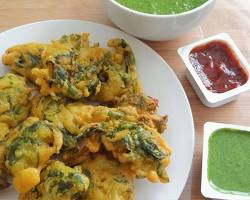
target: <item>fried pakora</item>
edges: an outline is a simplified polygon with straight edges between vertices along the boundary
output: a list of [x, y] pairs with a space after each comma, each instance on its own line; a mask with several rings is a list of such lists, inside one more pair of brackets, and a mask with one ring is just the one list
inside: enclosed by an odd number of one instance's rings
[[[166, 128], [167, 116], [157, 115], [158, 101], [142, 93], [136, 71], [135, 57], [129, 44], [124, 39], [110, 39], [107, 43], [107, 48], [100, 47], [99, 43], [90, 43], [88, 33], [64, 35], [59, 39], [47, 44], [37, 43], [27, 43], [8, 48], [2, 58], [3, 63], [11, 68], [12, 73], [8, 73], [0, 79], [0, 189], [6, 188], [9, 184], [9, 176], [11, 176], [12, 184], [19, 193], [19, 200], [77, 200], [81, 199], [90, 200], [132, 200], [134, 196], [133, 179], [138, 178], [145, 178], [152, 182], [170, 182], [166, 170], [170, 162], [171, 149], [165, 141], [162, 134]], [[35, 85], [31, 87], [28, 81]]]
[[157, 112], [158, 104], [158, 100], [148, 96], [146, 96], [142, 94], [131, 94], [127, 95], [128, 94], [124, 95], [120, 98], [118, 100], [113, 106], [116, 107], [126, 107], [130, 106], [135, 107], [140, 117], [139, 116], [139, 121], [141, 121], [151, 127], [155, 128], [158, 132], [162, 133], [165, 131], [166, 127], [167, 120], [167, 116], [161, 116], [156, 113]]
[[43, 121], [38, 119], [39, 118], [30, 117], [21, 124], [16, 128], [8, 139], [6, 143], [6, 156], [5, 165], [8, 170], [14, 178], [13, 179], [13, 184], [17, 191], [21, 193], [26, 192], [40, 181], [40, 171], [47, 163], [53, 154], [59, 153], [63, 143], [63, 139], [62, 134], [57, 127], [47, 121]]
[[[161, 116], [153, 112], [143, 111], [133, 105], [123, 105], [112, 108], [104, 106], [96, 106], [83, 103], [84, 102], [65, 103], [61, 101], [57, 101], [51, 98], [38, 95], [32, 98], [32, 107], [31, 111], [33, 115], [41, 119], [45, 119], [52, 122], [57, 125], [61, 129], [65, 129], [72, 134], [80, 134], [83, 128], [95, 123], [103, 122], [113, 120], [124, 120], [148, 126], [155, 129], [161, 133], [165, 130], [166, 126], [166, 116]], [[145, 98], [150, 99], [149, 104], [151, 104], [154, 100], [148, 97], [142, 97]]]
[[93, 157], [86, 160], [80, 165], [82, 169], [83, 173], [84, 173], [88, 176], [90, 180], [90, 184], [89, 189], [84, 199], [87, 200], [132, 200], [134, 196], [133, 175], [126, 168], [116, 161], [112, 159], [108, 159], [106, 155], [94, 155]]
[[27, 117], [30, 109], [29, 96], [31, 92], [31, 88], [26, 84], [26, 80], [22, 77], [11, 73], [7, 73], [2, 77], [0, 79], [0, 124], [1, 128], [0, 133], [0, 141], [3, 141], [8, 132], [11, 127], [15, 127], [16, 125]]
[[87, 176], [82, 173], [79, 167], [72, 168], [65, 165], [59, 161], [52, 161], [41, 173], [41, 180], [39, 184], [26, 193], [20, 195], [19, 199], [22, 200], [76, 200], [81, 199], [85, 196], [89, 186], [89, 180]]
[[[171, 151], [161, 135], [154, 126], [154, 122], [148, 123], [148, 121], [140, 121], [142, 115], [146, 115], [150, 121], [150, 116], [149, 112], [144, 112], [138, 113], [136, 108], [131, 106], [125, 107], [110, 108], [101, 106], [86, 105], [80, 102], [71, 103], [66, 105], [62, 104], [57, 104], [52, 98], [37, 96], [33, 100], [32, 113], [38, 117], [51, 121], [61, 129], [69, 132], [75, 134], [75, 136], [65, 139], [64, 141], [73, 141], [75, 146], [63, 155], [62, 159], [69, 164], [76, 164], [87, 158], [86, 157], [86, 153], [90, 152], [94, 153], [99, 152], [103, 144], [106, 150], [113, 153], [113, 156], [123, 163], [129, 163], [132, 171], [134, 172], [137, 177], [145, 177], [154, 182], [160, 181], [164, 182], [168, 182], [168, 178], [165, 172], [165, 168], [168, 166], [171, 153]], [[155, 114], [151, 114], [154, 120]], [[164, 117], [162, 120], [165, 121]]]
[[5, 143], [1, 142], [0, 143], [0, 190], [8, 187], [10, 184], [8, 180], [7, 169], [6, 171], [5, 162]]
[[7, 135], [11, 132], [11, 129], [15, 127], [28, 116], [30, 109], [29, 97], [32, 90], [28, 85], [25, 78], [11, 73], [7, 73], [0, 78], [0, 128], [1, 126], [0, 133], [0, 189], [3, 189], [9, 186], [7, 171], [4, 163], [5, 163], [6, 140]]
[[117, 159], [122, 163], [126, 163], [130, 165], [131, 172], [132, 170], [137, 178], [146, 178], [152, 182], [169, 182], [169, 179], [166, 173], [166, 167], [169, 165], [171, 153], [171, 150], [164, 140], [161, 134], [155, 130], [146, 126], [141, 126], [136, 123], [125, 121], [119, 120], [111, 124], [105, 126], [109, 128], [107, 128], [106, 133], [102, 137], [102, 141], [107, 151], [112, 152], [113, 156]]
[[40, 88], [40, 93], [45, 96], [50, 95], [56, 97], [65, 96], [74, 99], [80, 99], [84, 97], [89, 97], [97, 101], [104, 102], [113, 101], [126, 93], [135, 93], [140, 91], [140, 89], [136, 74], [135, 61], [133, 53], [129, 45], [122, 39], [112, 39], [108, 41], [108, 46], [113, 48], [113, 50], [102, 48], [97, 44], [91, 46], [89, 40], [89, 34], [86, 33], [82, 35], [77, 34], [65, 35], [49, 44], [40, 44], [32, 43], [14, 46], [8, 49], [3, 56], [3, 63], [10, 66], [11, 70], [24, 76], [35, 82]]

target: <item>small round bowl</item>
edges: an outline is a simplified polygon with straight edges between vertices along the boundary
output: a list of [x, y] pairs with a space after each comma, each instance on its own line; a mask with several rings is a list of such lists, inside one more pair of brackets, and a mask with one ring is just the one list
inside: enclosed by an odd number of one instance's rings
[[103, 0], [109, 17], [112, 21], [115, 24], [124, 31], [142, 39], [150, 40], [155, 41], [161, 41], [174, 39], [184, 34], [199, 25], [211, 10], [216, 0], [209, 0], [200, 6], [192, 10], [178, 14], [164, 15], [146, 14], [148, 13], [139, 12], [128, 8], [122, 5], [115, 0]]

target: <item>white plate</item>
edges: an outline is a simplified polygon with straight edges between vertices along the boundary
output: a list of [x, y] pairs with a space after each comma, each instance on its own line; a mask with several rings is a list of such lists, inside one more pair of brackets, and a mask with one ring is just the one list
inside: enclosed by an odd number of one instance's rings
[[[50, 21], [39, 22], [21, 26], [7, 31], [0, 34], [0, 55], [2, 55], [6, 49], [12, 45], [29, 42], [50, 42], [50, 40], [59, 38], [62, 34], [89, 32], [91, 41], [99, 41], [101, 46], [105, 46], [108, 39], [116, 37], [124, 38], [131, 46], [134, 52], [136, 58], [139, 77], [141, 81], [144, 92], [149, 95], [158, 99], [160, 103], [159, 112], [163, 114], [167, 113], [169, 117], [168, 128], [164, 135], [166, 140], [173, 150], [173, 153], [170, 166], [167, 170], [169, 174], [171, 183], [167, 184], [154, 184], [144, 180], [136, 181], [135, 191], [136, 195], [135, 200], [173, 200], [178, 199], [184, 187], [189, 174], [192, 162], [194, 147], [194, 131], [192, 114], [188, 100], [182, 87], [175, 74], [168, 65], [157, 53], [140, 41], [116, 29], [107, 26], [94, 23], [76, 20], [54, 20]], [[0, 200], [14, 200], [18, 196], [11, 188], [0, 192]], [[0, 61], [0, 74], [4, 74], [7, 70]]]

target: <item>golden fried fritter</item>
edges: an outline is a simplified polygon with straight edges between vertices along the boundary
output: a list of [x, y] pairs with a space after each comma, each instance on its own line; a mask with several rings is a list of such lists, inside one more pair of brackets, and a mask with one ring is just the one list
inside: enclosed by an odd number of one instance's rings
[[[58, 104], [53, 100], [47, 97], [41, 97], [37, 96], [33, 98], [32, 109], [32, 113], [36, 116], [51, 121], [59, 127], [59, 128], [75, 135], [76, 136], [70, 137], [71, 136], [64, 137], [64, 141], [70, 141], [73, 146], [69, 151], [63, 152], [62, 160], [68, 164], [74, 165], [86, 159], [86, 153], [90, 152], [95, 153], [100, 151], [102, 145], [104, 145], [105, 149], [113, 154], [113, 156], [123, 163], [129, 163], [132, 170], [137, 177], [145, 177], [154, 182], [160, 181], [163, 182], [168, 182], [168, 178], [164, 168], [168, 167], [171, 151], [164, 139], [155, 126], [153, 121], [150, 121], [150, 116], [149, 112], [145, 112], [139, 111], [144, 114], [139, 114], [136, 108], [131, 106], [125, 107], [110, 108], [101, 106], [86, 105], [80, 102], [71, 103], [66, 105], [62, 103]], [[142, 115], [148, 117], [149, 121], [140, 121]], [[156, 114], [152, 114], [154, 120], [155, 118]], [[165, 118], [161, 119], [165, 122]]]
[[31, 88], [27, 86], [25, 78], [22, 77], [14, 74], [8, 73], [6, 74], [0, 78], [0, 124], [1, 128], [0, 133], [0, 141], [3, 141], [5, 137], [9, 131], [9, 128], [14, 127], [28, 116], [30, 108], [29, 100], [29, 96], [31, 92]]
[[[170, 162], [171, 150], [164, 140], [162, 134], [166, 128], [167, 116], [161, 116], [157, 114], [158, 100], [144, 95], [141, 91], [137, 75], [134, 55], [128, 43], [122, 39], [110, 39], [107, 44], [108, 48], [101, 48], [98, 43], [90, 44], [88, 32], [81, 35], [77, 34], [64, 35], [58, 40], [54, 40], [50, 44], [30, 43], [18, 45], [8, 48], [2, 58], [3, 63], [18, 75], [8, 73], [0, 79], [0, 189], [8, 186], [8, 175], [13, 177], [12, 184], [19, 193], [19, 200], [132, 200], [134, 196], [133, 182], [134, 178], [146, 178], [152, 182], [169, 182], [166, 168]], [[26, 83], [26, 78], [38, 86], [39, 92], [31, 94], [31, 90]], [[28, 98], [33, 95], [32, 101]]]
[[0, 190], [6, 188], [10, 185], [8, 181], [8, 177], [7, 172], [5, 165], [5, 143], [1, 142], [0, 143]]
[[28, 192], [20, 195], [19, 199], [22, 200], [75, 200], [82, 199], [87, 191], [89, 186], [89, 181], [88, 177], [81, 172], [80, 168], [72, 168], [65, 166], [62, 162], [58, 161], [52, 161], [41, 173], [41, 182]]
[[166, 127], [166, 116], [160, 116], [154, 113], [150, 113], [145, 111], [141, 111], [136, 107], [130, 105], [118, 106], [115, 108], [111, 108], [104, 106], [97, 106], [84, 104], [83, 102], [77, 102], [65, 104], [66, 103], [56, 101], [51, 98], [38, 95], [32, 99], [32, 107], [31, 111], [33, 115], [41, 119], [45, 119], [52, 122], [56, 125], [61, 129], [65, 129], [72, 134], [80, 134], [84, 128], [95, 123], [103, 122], [107, 121], [120, 119], [132, 122], [135, 122], [142, 125], [145, 125], [158, 130], [159, 132], [163, 132]]
[[171, 153], [171, 150], [160, 133], [156, 131], [156, 130], [146, 126], [140, 126], [139, 124], [122, 120], [118, 120], [111, 124], [102, 125], [102, 127], [107, 127], [101, 139], [105, 149], [113, 154], [114, 158], [118, 159], [122, 163], [129, 164], [131, 170], [135, 174], [137, 178], [146, 178], [152, 182], [170, 182], [166, 172], [166, 167], [169, 165]]
[[102, 83], [101, 87], [99, 92], [94, 95], [92, 99], [102, 102], [111, 102], [115, 101], [124, 94], [139, 93], [141, 89], [140, 88], [139, 82], [137, 78], [136, 68], [134, 55], [130, 46], [125, 40], [121, 39], [112, 39], [108, 41], [108, 46], [114, 48], [114, 52], [112, 52], [112, 60], [108, 61], [105, 67], [102, 71], [99, 76]]
[[122, 39], [112, 39], [107, 44], [115, 50], [111, 51], [101, 47], [97, 44], [90, 46], [88, 36], [90, 35], [86, 33], [82, 35], [74, 34], [61, 36], [61, 39], [54, 41], [50, 44], [39, 44], [33, 43], [14, 46], [8, 49], [3, 56], [3, 63], [9, 66], [14, 71], [34, 81], [40, 88], [40, 93], [46, 96], [50, 95], [56, 97], [65, 96], [74, 99], [80, 99], [84, 97], [90, 97], [96, 101], [105, 102], [114, 101], [125, 93], [132, 93], [141, 91], [137, 80], [134, 55], [129, 45]]
[[135, 123], [119, 120], [97, 123], [87, 128], [79, 135], [74, 137], [78, 146], [74, 149], [65, 153], [62, 158], [65, 162], [75, 164], [85, 160], [88, 155], [86, 152], [90, 152], [95, 153], [101, 150], [101, 145], [103, 145], [106, 151], [111, 152], [114, 157], [122, 163], [128, 165], [131, 172], [138, 178], [146, 178], [153, 182], [168, 182], [169, 179], [166, 173], [166, 168], [170, 163], [171, 150], [165, 142], [161, 134], [155, 130], [148, 127], [143, 127]]
[[13, 176], [13, 184], [16, 190], [21, 193], [27, 192], [29, 190], [40, 181], [40, 171], [46, 164], [53, 154], [59, 153], [63, 143], [63, 138], [62, 134], [57, 127], [47, 121], [43, 121], [38, 119], [39, 118], [30, 117], [17, 127], [11, 135], [7, 141], [6, 146], [6, 158], [5, 165], [8, 170]]
[[7, 172], [5, 165], [6, 139], [7, 135], [10, 131], [10, 130], [16, 126], [28, 116], [30, 110], [29, 97], [31, 92], [31, 88], [27, 84], [25, 78], [11, 73], [7, 73], [2, 77], [0, 79], [0, 128], [1, 126], [0, 133], [0, 189], [3, 189], [9, 186]]
[[95, 155], [94, 158], [90, 158], [81, 164], [81, 167], [84, 173], [88, 176], [90, 180], [90, 184], [88, 192], [84, 199], [87, 200], [132, 200], [134, 196], [133, 179], [133, 175], [129, 173], [129, 170], [126, 170], [126, 168], [116, 161], [108, 159], [105, 155]]
[[139, 120], [153, 128], [157, 129], [158, 132], [163, 133], [166, 128], [167, 118], [167, 116], [161, 116], [156, 113], [157, 112], [158, 104], [158, 100], [148, 96], [142, 95], [144, 94], [132, 94], [126, 95], [128, 94], [123, 95], [113, 106], [118, 107], [126, 107], [130, 106], [135, 107], [140, 116], [139, 118], [141, 118]]
[[33, 68], [41, 68], [43, 65], [41, 58], [42, 51], [43, 51], [46, 46], [47, 45], [35, 43], [26, 43], [28, 44], [21, 45], [17, 45], [9, 48], [5, 53], [2, 58], [3, 63], [9, 66], [12, 71], [19, 74], [32, 80], [35, 80], [31, 72]]

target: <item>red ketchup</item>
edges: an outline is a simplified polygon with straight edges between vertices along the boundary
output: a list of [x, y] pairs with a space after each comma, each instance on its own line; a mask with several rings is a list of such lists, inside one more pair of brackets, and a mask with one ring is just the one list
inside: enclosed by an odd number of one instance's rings
[[227, 91], [231, 90], [242, 85], [246, 83], [248, 79], [248, 76], [235, 56], [231, 49], [227, 44], [223, 42], [218, 40], [219, 41], [213, 41], [203, 45], [194, 48], [190, 53], [189, 58], [195, 70], [202, 81], [206, 88], [212, 92], [217, 93], [223, 93]]

